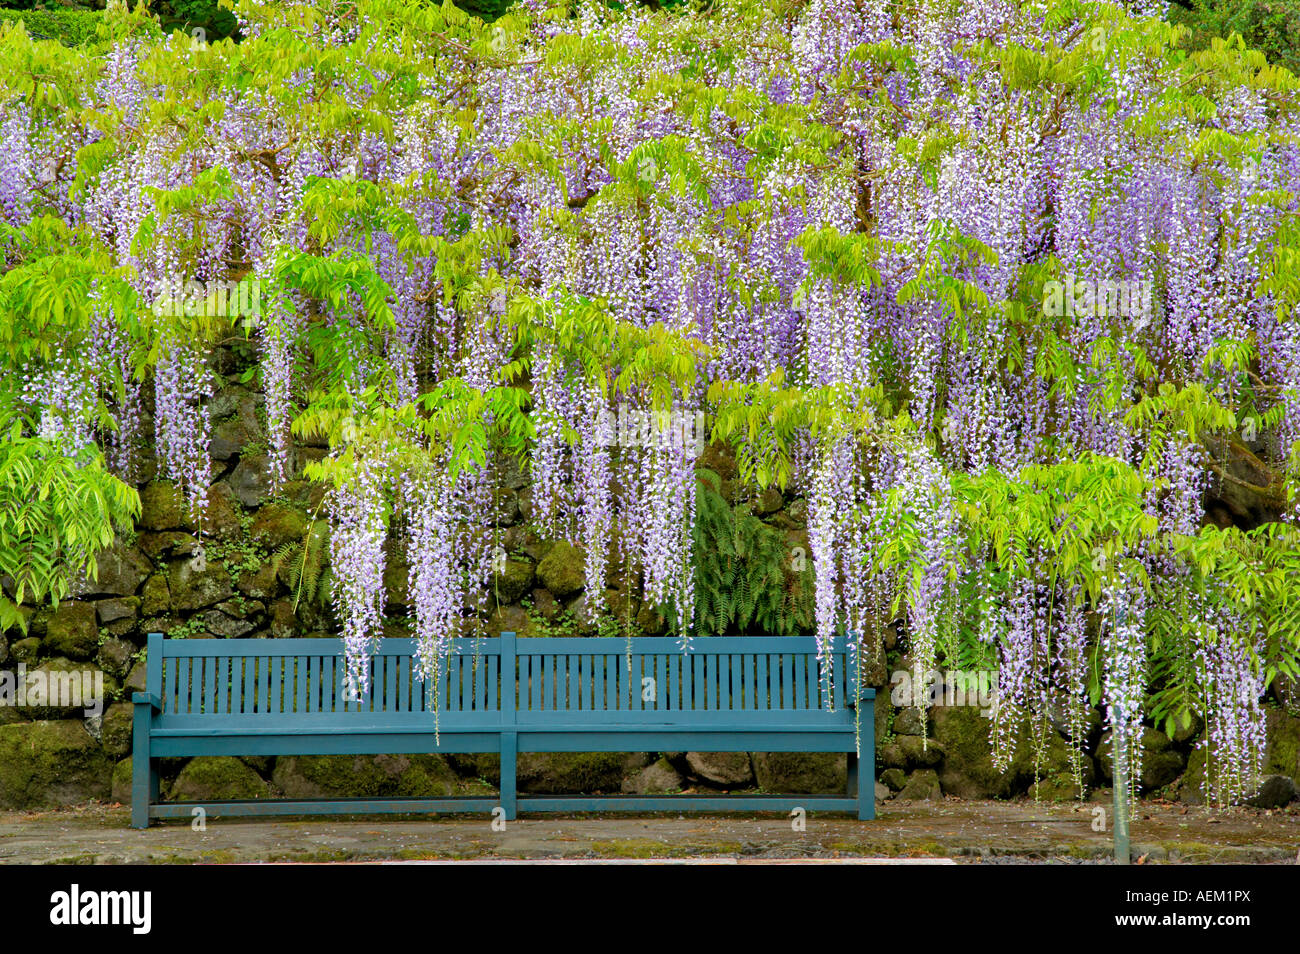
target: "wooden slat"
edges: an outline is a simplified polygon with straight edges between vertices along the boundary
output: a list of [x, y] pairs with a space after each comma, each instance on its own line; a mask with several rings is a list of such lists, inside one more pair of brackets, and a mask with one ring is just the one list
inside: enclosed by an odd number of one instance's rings
[[208, 657], [204, 670], [203, 713], [214, 716], [217, 712], [217, 665], [220, 657]]
[[733, 708], [731, 693], [731, 661], [730, 656], [720, 654], [717, 658], [717, 692], [716, 701], [718, 710], [728, 710]]
[[383, 704], [383, 712], [399, 712], [398, 685], [399, 666], [403, 657], [395, 657], [391, 656], [386, 659], [385, 666], [385, 690]]
[[690, 709], [701, 710], [705, 708], [705, 657], [703, 653], [698, 651], [692, 654], [692, 669], [691, 688], [692, 696]]

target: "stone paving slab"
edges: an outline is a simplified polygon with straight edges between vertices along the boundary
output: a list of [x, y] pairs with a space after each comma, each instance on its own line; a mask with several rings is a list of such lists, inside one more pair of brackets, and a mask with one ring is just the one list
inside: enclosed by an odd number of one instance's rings
[[[790, 818], [774, 813], [531, 816], [507, 823], [504, 831], [493, 831], [490, 816], [386, 816], [301, 819], [207, 819], [205, 831], [194, 831], [187, 821], [157, 823], [147, 831], [130, 830], [126, 806], [96, 805], [49, 812], [0, 814], [0, 863], [207, 863], [545, 859], [638, 859], [695, 858], [774, 859], [953, 858], [965, 864], [1022, 861], [1107, 863], [1112, 853], [1109, 831], [1093, 831], [1096, 804], [943, 800], [935, 802], [885, 802], [874, 822], [859, 822], [844, 815], [808, 813], [805, 831], [794, 831]], [[1164, 803], [1143, 803], [1130, 826], [1134, 858], [1149, 863], [1298, 863], [1300, 854], [1300, 805], [1272, 812], [1241, 808], [1218, 813]]]

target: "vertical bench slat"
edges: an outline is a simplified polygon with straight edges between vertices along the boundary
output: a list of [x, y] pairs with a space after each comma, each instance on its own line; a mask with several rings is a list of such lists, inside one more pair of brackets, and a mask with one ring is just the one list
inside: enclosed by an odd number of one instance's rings
[[242, 660], [243, 676], [243, 687], [241, 695], [241, 714], [252, 714], [256, 710], [254, 689], [257, 661], [257, 657], [246, 657]]
[[406, 713], [412, 711], [411, 702], [411, 687], [410, 682], [412, 657], [404, 655], [400, 659], [397, 669], [397, 711]]
[[476, 711], [481, 712], [485, 710], [487, 705], [487, 662], [489, 657], [477, 651], [474, 663], [474, 707]]
[[[520, 655], [516, 657], [519, 670], [519, 708], [526, 711], [533, 709], [532, 701], [533, 697], [532, 688], [532, 674], [531, 657], [527, 655]], [[506, 675], [503, 669], [503, 689]]]
[[816, 709], [821, 707], [820, 694], [820, 673], [816, 654], [806, 654], [805, 659], [806, 700], [806, 709]]
[[202, 713], [202, 680], [203, 658], [199, 656], [190, 657], [189, 664], [187, 694], [190, 714], [197, 715]]
[[666, 659], [668, 674], [668, 701], [669, 707], [675, 710], [680, 710], [683, 706], [680, 695], [681, 685], [680, 673], [682, 668], [680, 654]]
[[558, 712], [568, 709], [567, 692], [568, 687], [567, 680], [567, 657], [560, 654], [554, 654], [555, 666], [555, 706]]
[[719, 653], [716, 657], [717, 673], [717, 684], [716, 707], [720, 710], [728, 710], [732, 708], [731, 697], [730, 656]]
[[346, 712], [351, 711], [352, 705], [346, 686], [346, 660], [341, 657], [333, 661], [331, 668], [331, 686], [332, 712]]
[[321, 696], [320, 692], [321, 674], [321, 657], [313, 655], [308, 660], [308, 694], [306, 712], [321, 713]]
[[215, 659], [214, 673], [215, 683], [215, 693], [213, 699], [213, 713], [219, 715], [228, 715], [228, 688], [229, 678], [228, 673], [229, 657], [220, 656]]
[[502, 708], [498, 704], [498, 681], [500, 677], [500, 669], [501, 657], [495, 654], [491, 654], [484, 657], [485, 667], [486, 692], [485, 701], [486, 711], [493, 712], [498, 711]]
[[618, 657], [612, 654], [606, 654], [604, 667], [605, 675], [605, 711], [614, 711], [618, 709]]
[[568, 659], [568, 708], [575, 710], [581, 709], [581, 676], [579, 664], [581, 656], [571, 654]]
[[704, 654], [701, 650], [691, 653], [689, 680], [687, 684], [687, 690], [690, 694], [688, 709], [704, 709], [703, 691], [704, 687], [705, 665]]
[[293, 678], [294, 694], [294, 705], [293, 712], [298, 713], [305, 713], [307, 696], [307, 656], [295, 656], [294, 661], [294, 674]]
[[209, 715], [216, 714], [217, 672], [218, 657], [208, 657], [205, 662], [204, 673], [205, 678], [203, 700], [203, 713]]
[[162, 698], [162, 713], [176, 712], [174, 701], [176, 689], [176, 670], [180, 660], [176, 658], [170, 658], [163, 661], [164, 669], [164, 690]]
[[399, 706], [398, 689], [399, 661], [400, 657], [390, 655], [386, 658], [385, 669], [386, 677], [384, 703], [384, 712], [393, 712], [400, 711]]
[[756, 685], [758, 694], [757, 699], [757, 708], [764, 710], [771, 708], [768, 679], [768, 654], [759, 654], [756, 659]]
[[666, 694], [668, 687], [666, 679], [666, 660], [664, 654], [658, 653], [654, 658], [655, 700], [654, 707], [656, 711], [668, 709]]

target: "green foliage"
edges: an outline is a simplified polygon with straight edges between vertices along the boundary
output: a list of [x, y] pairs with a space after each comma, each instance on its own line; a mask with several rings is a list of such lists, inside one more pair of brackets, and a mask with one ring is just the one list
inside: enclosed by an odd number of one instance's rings
[[696, 632], [702, 635], [794, 635], [809, 632], [813, 625], [813, 581], [810, 559], [802, 572], [791, 569], [791, 555], [782, 534], [749, 513], [745, 505], [730, 506], [719, 492], [719, 479], [712, 471], [700, 470], [697, 488], [697, 513], [693, 543], [696, 589]]
[[1270, 62], [1285, 67], [1294, 73], [1300, 73], [1300, 0], [1191, 0], [1189, 6], [1171, 5], [1170, 20], [1189, 29], [1188, 48], [1196, 50], [1208, 48], [1213, 38], [1228, 38], [1235, 34], [1242, 37], [1248, 46], [1264, 53]]
[[0, 9], [0, 30], [12, 23], [21, 22], [32, 39], [48, 39], [70, 46], [79, 46], [97, 41], [97, 31], [103, 19], [99, 12], [90, 10], [66, 9], [54, 9], [48, 10], [26, 9], [16, 10]]
[[330, 606], [331, 584], [332, 580], [329, 565], [329, 525], [327, 520], [316, 520], [310, 524], [302, 540], [284, 544], [271, 556], [271, 565], [277, 578], [283, 578], [295, 594], [295, 610], [304, 597], [309, 602], [323, 608]]
[[107, 472], [102, 453], [91, 444], [70, 457], [53, 441], [27, 435], [22, 419], [4, 414], [0, 408], [0, 519], [0, 577], [12, 579], [11, 597], [0, 592], [0, 632], [15, 627], [26, 632], [25, 618], [18, 608], [23, 602], [56, 604], [67, 596], [73, 576], [81, 572], [97, 579], [97, 554], [112, 545], [116, 531], [129, 529], [142, 508], [136, 491]]

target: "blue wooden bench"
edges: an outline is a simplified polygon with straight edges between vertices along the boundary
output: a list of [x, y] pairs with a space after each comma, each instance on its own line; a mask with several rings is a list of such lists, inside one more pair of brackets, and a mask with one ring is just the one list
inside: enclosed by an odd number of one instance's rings
[[[420, 681], [413, 672], [414, 639], [385, 639], [371, 661], [371, 690], [360, 702], [345, 699], [340, 639], [233, 640], [148, 638], [146, 691], [134, 693], [132, 827], [145, 828], [153, 818], [188, 818], [197, 804], [213, 815], [347, 814], [502, 810], [508, 820], [521, 811], [784, 810], [852, 811], [861, 819], [874, 818], [874, 689], [860, 687], [842, 639], [834, 645], [834, 707], [828, 706], [813, 638], [699, 638], [688, 655], [670, 638], [616, 638], [525, 638], [504, 632], [500, 638], [458, 640], [435, 693], [432, 681]], [[175, 757], [431, 753], [501, 753], [500, 798], [391, 798], [239, 801], [194, 803], [160, 802], [157, 758]], [[614, 752], [692, 751], [849, 752], [848, 782], [844, 795], [519, 796], [516, 786], [516, 759], [519, 752]]]

